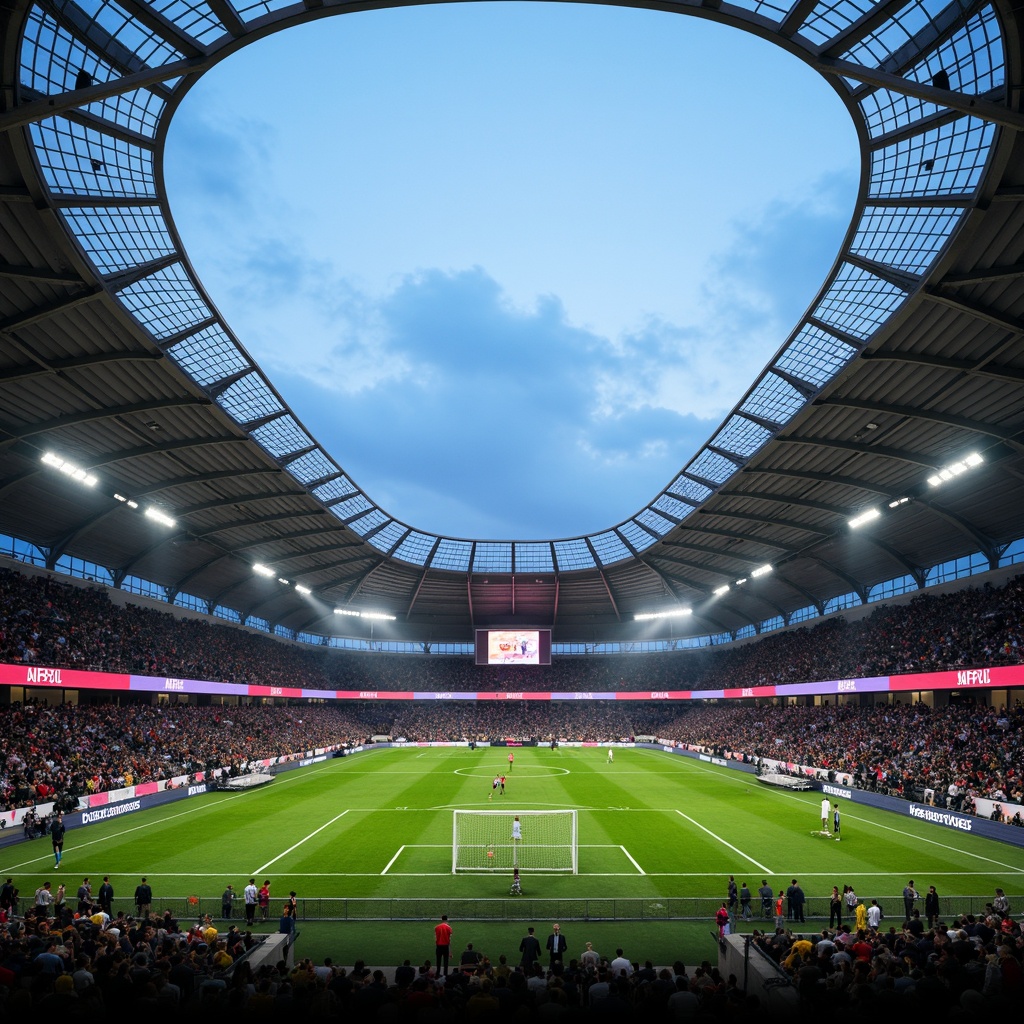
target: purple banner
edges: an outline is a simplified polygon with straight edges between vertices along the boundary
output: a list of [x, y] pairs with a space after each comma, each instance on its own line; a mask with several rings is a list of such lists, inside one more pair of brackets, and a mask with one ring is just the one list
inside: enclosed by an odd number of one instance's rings
[[[151, 691], [175, 693], [227, 694], [244, 696], [248, 695], [249, 687], [243, 684], [220, 683], [170, 677], [154, 677], [130, 675], [130, 689], [134, 691]], [[310, 695], [324, 695], [324, 691], [310, 691]]]
[[776, 694], [780, 696], [807, 696], [823, 694], [887, 692], [889, 688], [889, 676], [883, 676], [791, 684], [780, 684], [776, 686]]
[[[477, 691], [455, 691], [451, 692], [439, 691], [415, 691], [413, 697], [417, 700], [476, 700], [477, 696]], [[385, 697], [386, 695], [382, 690], [381, 692]]]

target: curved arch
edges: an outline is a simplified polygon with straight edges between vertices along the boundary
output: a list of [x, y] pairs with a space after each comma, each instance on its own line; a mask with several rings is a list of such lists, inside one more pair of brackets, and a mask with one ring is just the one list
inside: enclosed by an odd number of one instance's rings
[[[883, 449], [843, 441], [778, 435], [862, 351], [877, 355], [869, 342], [907, 303], [957, 308], [996, 328], [1021, 329], [1014, 319], [988, 303], [965, 303], [935, 291], [929, 276], [981, 197], [993, 194], [999, 181], [982, 173], [1008, 156], [1012, 136], [1024, 125], [1021, 114], [996, 101], [1003, 31], [1018, 49], [1017, 25], [1003, 8], [987, 2], [949, 4], [935, 13], [894, 0], [860, 15], [855, 5], [824, 5], [798, 0], [786, 11], [754, 0], [672, 9], [757, 34], [821, 72], [858, 124], [865, 168], [853, 221], [815, 302], [716, 433], [651, 503], [608, 531], [550, 543], [561, 572], [595, 571], [606, 580], [609, 565], [648, 562], [664, 544], [695, 530], [788, 552], [775, 536], [704, 527], [692, 513], [720, 493], [735, 472], [746, 469], [770, 440], [817, 446], [924, 466], [911, 445]], [[238, 354], [199, 385], [240, 433], [229, 437], [225, 422], [201, 440], [185, 439], [95, 456], [89, 468], [200, 446], [256, 442], [354, 533], [370, 559], [402, 563], [393, 570], [460, 574], [454, 556], [433, 565], [441, 544], [461, 541], [420, 532], [388, 515], [346, 477], [344, 471], [311, 437], [220, 319], [193, 272], [169, 216], [158, 165], [170, 118], [182, 98], [204, 72], [257, 38], [346, 9], [296, 5], [276, 11], [254, 5], [239, 12], [218, 0], [186, 24], [173, 6], [158, 15], [142, 0], [124, 6], [136, 19], [121, 35], [73, 4], [15, 0], [11, 18], [21, 36], [31, 10], [41, 23], [59, 18], [61, 32], [97, 62], [96, 82], [76, 81], [74, 66], [54, 41], [48, 66], [40, 35], [30, 40], [36, 60], [19, 70], [11, 64], [18, 41], [6, 33], [5, 60], [14, 99], [0, 117], [21, 166], [28, 185], [10, 198], [41, 210], [70, 239], [64, 268], [15, 267], [9, 280], [31, 280], [52, 290], [12, 313], [0, 328], [17, 330], [65, 316], [119, 310], [140, 327], [136, 337], [154, 352], [166, 352], [185, 374], [203, 331], [220, 331]], [[129, 220], [161, 219], [172, 251], [118, 264], [75, 227], [75, 207]], [[952, 153], [960, 177], [926, 181], [913, 159], [949, 129], [970, 125], [978, 142]], [[245, 378], [258, 381], [269, 404], [255, 415], [236, 418], [224, 397]], [[46, 300], [58, 286], [79, 280], [67, 267], [92, 269], [104, 300], [91, 305], [94, 290]], [[942, 56], [958, 37], [987, 58], [965, 63], [950, 87]], [[104, 184], [77, 163], [81, 154], [60, 147], [75, 137], [88, 139], [91, 157], [107, 165]], [[882, 240], [870, 217], [898, 209], [908, 226]], [[916, 245], [918, 227], [939, 210], [951, 211], [929, 227], [936, 245], [927, 252]], [[271, 421], [290, 432], [287, 440], [267, 444], [256, 432]], [[868, 482], [810, 472], [798, 475], [870, 490]], [[587, 550], [592, 566], [562, 556], [576, 540]], [[14, 460], [3, 490], [31, 477]], [[945, 419], [947, 427], [991, 431], [992, 424]], [[148, 40], [145, 60], [129, 40], [131, 30]], [[135, 165], [120, 164], [120, 151], [134, 146], [139, 154]], [[148, 298], [175, 296], [173, 315]], [[322, 457], [314, 471], [300, 471], [303, 455]], [[64, 138], [47, 133], [53, 120], [70, 127]], [[510, 565], [530, 564], [511, 541]], [[808, 520], [792, 520], [789, 527], [814, 534]], [[624, 5], [664, 10], [661, 0]], [[915, 21], [903, 24], [900, 13], [912, 7]], [[824, 507], [807, 499], [793, 509]], [[261, 545], [278, 541], [269, 529]], [[408, 6], [383, 0], [374, 7]], [[469, 559], [467, 589], [475, 574]]]

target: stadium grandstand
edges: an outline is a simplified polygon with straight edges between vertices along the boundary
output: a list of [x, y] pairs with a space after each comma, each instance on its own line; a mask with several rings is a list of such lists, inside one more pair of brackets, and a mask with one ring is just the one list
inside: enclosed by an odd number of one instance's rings
[[[0, 812], [21, 826], [32, 809], [88, 808], [90, 798], [143, 785], [174, 788], [315, 750], [320, 756], [380, 743], [650, 744], [750, 766], [764, 763], [827, 783], [989, 821], [1011, 834], [1024, 823], [1024, 576], [1024, 59], [1024, 12], [1004, 0], [645, 2], [630, 5], [700, 17], [774, 42], [826, 78], [855, 122], [863, 166], [852, 222], [813, 302], [705, 445], [635, 515], [595, 533], [546, 541], [441, 536], [396, 519], [348, 476], [344, 453], [324, 449], [221, 316], [182, 248], [163, 189], [162, 152], [174, 111], [202, 75], [254, 40], [350, 10], [404, 5], [258, 0], [10, 0], [0, 12], [0, 290]], [[936, 966], [946, 933], [931, 951], [869, 936], [868, 962], [914, 981], [923, 1011], [969, 989], [995, 1014], [1022, 991], [1020, 926], [997, 907], [971, 936], [951, 928], [960, 972]], [[637, 972], [613, 996], [638, 1018], [692, 1005], [737, 1016], [750, 1003], [710, 965], [688, 973], [679, 963], [664, 976]], [[164, 989], [175, 957], [190, 956], [197, 981], [214, 974], [215, 947], [192, 933], [166, 948], [134, 925], [121, 985], [104, 988], [107, 1010], [129, 1009], [150, 982]], [[792, 935], [757, 942], [817, 1015], [827, 976], [830, 1008], [857, 1005], [855, 970], [823, 957], [812, 980]], [[453, 1020], [494, 981], [440, 987], [431, 972], [398, 986]], [[18, 985], [10, 958], [51, 950], [29, 921], [0, 935], [0, 989]], [[284, 977], [246, 975], [207, 996], [218, 1012], [243, 1007], [250, 988], [274, 996]], [[14, 994], [24, 1008], [73, 1015], [51, 973]], [[396, 996], [377, 978], [365, 1002], [339, 983], [334, 1008], [373, 1011]], [[85, 938], [92, 953], [61, 948], [69, 978], [77, 957], [122, 960], [123, 943]], [[480, 664], [489, 636], [505, 649], [541, 650], [532, 663]], [[582, 971], [554, 1001], [583, 1007], [592, 981]], [[539, 1020], [541, 1001], [516, 992], [506, 1003]]]

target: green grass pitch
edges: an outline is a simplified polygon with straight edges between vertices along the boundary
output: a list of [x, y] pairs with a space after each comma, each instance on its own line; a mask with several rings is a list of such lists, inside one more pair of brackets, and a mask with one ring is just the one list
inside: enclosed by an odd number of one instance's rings
[[[0, 875], [14, 877], [25, 903], [42, 880], [65, 881], [70, 902], [83, 876], [91, 876], [94, 890], [108, 873], [117, 893], [115, 907], [131, 911], [131, 895], [143, 873], [155, 889], [154, 910], [170, 907], [184, 916], [188, 896], [199, 897], [201, 910], [220, 916], [220, 894], [229, 881], [239, 894], [249, 877], [272, 879], [272, 930], [283, 898], [293, 889], [298, 893], [304, 955], [332, 955], [339, 962], [359, 956], [380, 964], [431, 954], [430, 923], [352, 923], [360, 916], [411, 917], [445, 907], [457, 924], [468, 900], [486, 900], [486, 913], [497, 922], [456, 925], [455, 951], [475, 936], [492, 954], [513, 952], [530, 917], [542, 932], [554, 917], [591, 919], [570, 925], [573, 948], [597, 937], [597, 949], [636, 942], [631, 955], [665, 960], [711, 956], [710, 921], [724, 897], [729, 874], [755, 891], [765, 877], [777, 892], [796, 876], [808, 895], [810, 916], [826, 915], [831, 885], [853, 884], [862, 900], [880, 899], [891, 925], [902, 919], [900, 892], [910, 877], [921, 891], [936, 884], [947, 914], [979, 910], [999, 885], [1009, 893], [1015, 912], [1024, 911], [1024, 850], [843, 801], [842, 843], [818, 836], [821, 795], [768, 788], [742, 773], [654, 750], [617, 748], [614, 763], [598, 748], [515, 748], [515, 766], [508, 772], [507, 748], [394, 748], [364, 753], [283, 774], [267, 787], [239, 793], [213, 793], [68, 832], [62, 866], [56, 872], [45, 838], [1, 850]], [[509, 897], [509, 873], [451, 875], [452, 810], [473, 810], [537, 810], [573, 808], [578, 811], [579, 873], [574, 876], [525, 871], [521, 901]], [[691, 898], [684, 911], [696, 924], [665, 920], [671, 897]], [[507, 773], [506, 796], [489, 798], [492, 776]], [[640, 914], [641, 921], [598, 922]], [[356, 899], [375, 898], [368, 912]], [[322, 922], [344, 912], [351, 920]], [[328, 899], [348, 898], [346, 910]]]

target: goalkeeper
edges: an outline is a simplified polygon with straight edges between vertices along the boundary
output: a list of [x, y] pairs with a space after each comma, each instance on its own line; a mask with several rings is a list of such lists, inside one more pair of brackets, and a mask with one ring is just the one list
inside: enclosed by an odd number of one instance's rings
[[522, 892], [519, 871], [518, 867], [513, 869], [513, 876], [510, 891], [510, 896], [522, 896]]
[[512, 826], [512, 835], [511, 837], [513, 841], [518, 841], [522, 840], [520, 816], [515, 816]]

